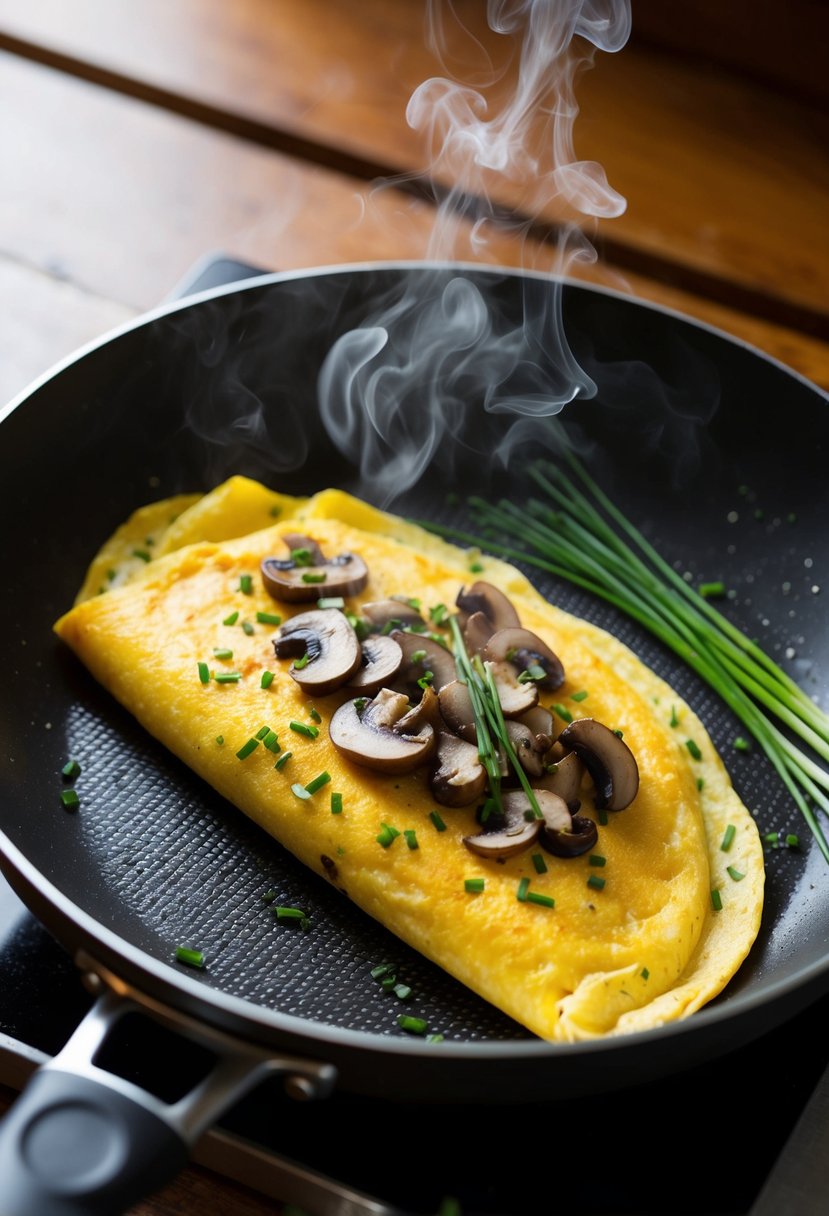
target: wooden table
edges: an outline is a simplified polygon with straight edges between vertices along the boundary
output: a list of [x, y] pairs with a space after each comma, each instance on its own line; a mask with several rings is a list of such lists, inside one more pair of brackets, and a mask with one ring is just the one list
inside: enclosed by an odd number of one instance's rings
[[[7, 303], [0, 332], [0, 403], [10, 399], [63, 355], [166, 298], [196, 260], [215, 250], [271, 270], [426, 256], [436, 214], [428, 191], [395, 179], [431, 170], [425, 142], [406, 122], [405, 106], [418, 84], [443, 70], [424, 40], [424, 0], [140, 0], [0, 0], [0, 159], [0, 291]], [[679, 7], [634, 0], [633, 35], [618, 54], [597, 53], [593, 69], [578, 78], [576, 140], [579, 156], [598, 161], [627, 203], [626, 212], [589, 230], [599, 261], [578, 274], [701, 319], [750, 343], [829, 390], [829, 172], [825, 68], [829, 7], [802, 0], [781, 5], [700, 0]], [[279, 1210], [276, 1203], [194, 1165], [157, 1196], [136, 1206], [136, 1216], [199, 1213], [257, 1216]], [[553, 268], [559, 205], [553, 201], [533, 216], [526, 240], [492, 230], [482, 261]], [[486, 29], [481, 0], [456, 0], [455, 8], [497, 60], [505, 41]], [[524, 208], [526, 196], [496, 175], [485, 182], [499, 208]], [[460, 255], [469, 258], [468, 232], [462, 231]], [[454, 42], [448, 56], [457, 65], [462, 44]], [[438, 166], [437, 185], [452, 185]]]

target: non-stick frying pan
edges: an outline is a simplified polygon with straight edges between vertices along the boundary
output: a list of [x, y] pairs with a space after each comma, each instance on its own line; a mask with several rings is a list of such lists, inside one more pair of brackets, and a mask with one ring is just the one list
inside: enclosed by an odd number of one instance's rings
[[[0, 422], [0, 470], [5, 588], [0, 607], [6, 664], [0, 686], [0, 862], [15, 890], [73, 956], [101, 998], [59, 1058], [36, 1074], [6, 1120], [0, 1146], [0, 1209], [7, 1216], [121, 1211], [180, 1167], [194, 1138], [266, 1072], [282, 1074], [292, 1092], [325, 1094], [335, 1085], [361, 1095], [423, 1101], [510, 1103], [604, 1093], [713, 1059], [779, 1025], [829, 990], [829, 888], [825, 863], [766, 759], [731, 747], [741, 727], [711, 691], [638, 626], [569, 584], [531, 575], [548, 597], [617, 634], [697, 708], [762, 830], [798, 833], [801, 848], [768, 850], [765, 919], [756, 948], [723, 995], [686, 1021], [635, 1035], [570, 1045], [543, 1044], [396, 940], [290, 857], [144, 733], [53, 638], [52, 623], [71, 603], [87, 564], [102, 540], [138, 505], [179, 492], [207, 490], [232, 473], [245, 473], [289, 492], [309, 493], [334, 483], [410, 517], [464, 520], [446, 491], [524, 495], [524, 462], [543, 442], [535, 422], [522, 429], [508, 461], [501, 442], [516, 415], [485, 408], [493, 378], [530, 408], [559, 377], [550, 328], [559, 309], [576, 364], [598, 388], [565, 406], [557, 419], [579, 443], [605, 487], [667, 557], [695, 579], [723, 579], [733, 593], [726, 610], [820, 700], [827, 692], [829, 637], [820, 592], [829, 557], [826, 525], [829, 404], [824, 393], [783, 366], [715, 330], [618, 294], [539, 276], [482, 267], [405, 264], [347, 267], [260, 278], [164, 307], [68, 359], [13, 403]], [[466, 361], [459, 382], [466, 402], [420, 476], [397, 497], [320, 418], [317, 377], [338, 339], [380, 319], [457, 297], [456, 286], [487, 306], [480, 358]], [[98, 1067], [107, 1038], [138, 1011], [199, 1045], [216, 1067], [172, 1103]], [[416, 993], [411, 1009], [445, 1037], [435, 1044], [405, 1036], [368, 974], [378, 961], [392, 961]], [[400, 425], [419, 453], [422, 400], [436, 371], [431, 362], [421, 385], [401, 381]], [[278, 930], [260, 896], [268, 888], [309, 912], [314, 927], [307, 933]], [[70, 756], [82, 759], [81, 809], [73, 815], [60, 806], [61, 768]], [[184, 940], [207, 951], [211, 965], [197, 974], [174, 962], [173, 951]], [[498, 365], [523, 325], [518, 357], [508, 369]]]

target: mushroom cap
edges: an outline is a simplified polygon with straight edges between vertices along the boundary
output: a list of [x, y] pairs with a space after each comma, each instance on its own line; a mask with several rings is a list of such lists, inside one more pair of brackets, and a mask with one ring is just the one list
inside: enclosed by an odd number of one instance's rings
[[567, 726], [558, 738], [563, 746], [576, 752], [584, 763], [592, 779], [595, 789], [595, 804], [598, 808], [616, 811], [626, 808], [633, 800], [638, 792], [639, 774], [636, 759], [627, 744], [614, 731], [595, 719], [587, 718], [577, 720]]
[[[260, 568], [264, 586], [273, 598], [286, 602], [311, 602], [322, 596], [352, 596], [362, 591], [368, 580], [368, 570], [362, 558], [353, 553], [344, 553], [332, 558], [324, 558], [317, 543], [306, 537], [290, 534], [285, 539], [305, 541], [305, 545], [295, 545], [291, 550], [292, 556], [286, 559], [270, 556], [263, 559]], [[306, 561], [299, 563], [294, 556], [300, 548], [307, 551]]]
[[520, 627], [511, 627], [496, 631], [488, 640], [482, 652], [482, 658], [496, 662], [512, 662], [521, 672], [532, 666], [540, 666], [544, 671], [544, 677], [533, 681], [541, 687], [553, 690], [561, 686], [564, 681], [564, 668], [559, 658], [543, 640], [531, 631]]
[[394, 639], [387, 635], [370, 635], [361, 642], [361, 663], [348, 681], [348, 689], [356, 693], [372, 695], [385, 685], [390, 684], [400, 668], [403, 658], [401, 648]]
[[411, 771], [429, 758], [435, 747], [435, 732], [428, 723], [421, 724], [418, 735], [409, 735], [396, 730], [395, 726], [405, 715], [409, 708], [406, 696], [385, 687], [370, 701], [361, 707], [362, 698], [346, 701], [333, 714], [329, 724], [329, 734], [332, 743], [340, 753], [356, 764], [386, 773], [402, 773]]
[[462, 627], [466, 625], [467, 617], [480, 612], [489, 622], [493, 631], [508, 627], [521, 625], [516, 609], [504, 592], [492, 584], [484, 580], [477, 580], [468, 589], [462, 587], [456, 598], [456, 605], [458, 609]]
[[474, 835], [463, 837], [463, 843], [472, 853], [495, 861], [500, 861], [519, 854], [537, 841], [542, 831], [543, 821], [537, 818], [527, 819], [525, 813], [531, 809], [527, 795], [522, 790], [503, 793], [501, 799], [504, 814], [495, 821], [494, 826]]
[[[437, 692], [458, 677], [453, 655], [447, 648], [430, 636], [415, 632], [393, 629], [390, 635], [401, 648], [403, 659], [395, 685], [412, 697], [418, 695], [420, 688], [418, 681], [423, 678], [427, 671], [432, 671], [431, 685]], [[423, 658], [415, 658], [422, 653]]]
[[594, 847], [598, 839], [598, 830], [595, 822], [586, 816], [574, 815], [571, 820], [569, 828], [552, 828], [543, 826], [540, 837], [540, 843], [545, 850], [556, 856], [568, 858], [582, 855]]
[[437, 765], [431, 776], [430, 783], [433, 796], [442, 806], [464, 806], [478, 799], [485, 793], [487, 774], [480, 762], [477, 746], [447, 731], [438, 730], [436, 750], [437, 754]]
[[427, 624], [421, 615], [412, 605], [404, 600], [389, 598], [383, 600], [373, 601], [363, 604], [360, 608], [361, 615], [368, 620], [373, 630], [379, 631], [393, 624], [398, 628], [402, 626]]
[[536, 681], [519, 682], [517, 669], [511, 662], [489, 661], [504, 718], [518, 718], [537, 703], [539, 694]]
[[470, 743], [478, 741], [473, 707], [467, 684], [458, 679], [454, 679], [440, 689], [438, 696], [441, 716], [446, 725], [451, 731]]
[[553, 771], [548, 771], [534, 781], [535, 786], [557, 795], [571, 808], [578, 803], [586, 765], [576, 751], [572, 751], [556, 762]]
[[535, 735], [527, 724], [517, 719], [509, 719], [505, 721], [506, 731], [515, 755], [524, 772], [533, 778], [541, 777], [544, 772], [544, 756], [549, 747], [549, 743], [544, 736], [544, 745], [539, 747], [537, 740], [539, 736]]
[[308, 663], [300, 668], [292, 667], [289, 674], [303, 690], [312, 695], [325, 695], [346, 683], [361, 664], [361, 649], [355, 631], [343, 614], [338, 609], [317, 609], [296, 615], [284, 623], [273, 641], [274, 650], [278, 658], [308, 656]]
[[464, 641], [467, 651], [471, 654], [480, 654], [495, 631], [495, 627], [487, 616], [482, 612], [475, 612], [468, 617], [463, 628]]

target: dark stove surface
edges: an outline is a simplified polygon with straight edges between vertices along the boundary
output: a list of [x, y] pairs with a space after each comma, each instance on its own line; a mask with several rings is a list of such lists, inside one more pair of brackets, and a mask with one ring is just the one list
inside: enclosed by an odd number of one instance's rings
[[[242, 1146], [233, 1177], [260, 1186], [262, 1158], [288, 1159], [379, 1201], [378, 1210], [434, 1215], [446, 1197], [454, 1197], [463, 1216], [521, 1216], [554, 1211], [566, 1216], [738, 1216], [748, 1214], [827, 1065], [829, 997], [823, 997], [762, 1037], [707, 1064], [640, 1087], [564, 1102], [551, 1093], [547, 1102], [515, 1106], [412, 1103], [370, 1099], [339, 1091], [323, 1102], [301, 1105], [286, 1097], [277, 1085], [263, 1084], [229, 1112], [218, 1127]], [[91, 1004], [73, 962], [0, 878], [0, 1083], [19, 1088], [40, 1054], [53, 1055], [65, 1043]], [[174, 293], [180, 295], [258, 273], [232, 259], [207, 258]], [[152, 1070], [164, 1072], [164, 1045], [152, 1046]], [[131, 1071], [141, 1071], [141, 1049], [130, 1043]], [[798, 1210], [808, 1216], [820, 1208]]]

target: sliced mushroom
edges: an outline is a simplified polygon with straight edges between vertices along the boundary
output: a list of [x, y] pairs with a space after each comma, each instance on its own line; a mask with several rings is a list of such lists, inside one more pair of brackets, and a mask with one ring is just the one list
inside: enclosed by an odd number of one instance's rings
[[477, 747], [446, 731], [439, 730], [437, 736], [437, 766], [431, 776], [430, 783], [433, 796], [439, 804], [453, 807], [467, 805], [481, 797], [486, 789], [487, 774], [480, 762]]
[[409, 772], [429, 759], [435, 748], [435, 731], [425, 722], [414, 736], [395, 729], [408, 712], [409, 706], [406, 696], [385, 688], [379, 691], [374, 698], [366, 703], [361, 697], [346, 702], [333, 713], [329, 726], [330, 739], [339, 752], [358, 765], [387, 773], [400, 773]]
[[368, 570], [362, 559], [357, 554], [346, 553], [330, 558], [325, 558], [316, 542], [310, 538], [296, 534], [288, 534], [284, 539], [292, 555], [285, 559], [270, 556], [263, 559], [260, 566], [264, 586], [270, 595], [279, 601], [292, 602], [312, 601], [321, 597], [350, 596], [362, 591], [368, 580]]
[[395, 685], [414, 699], [418, 696], [421, 687], [418, 682], [425, 677], [427, 672], [432, 673], [429, 683], [437, 692], [457, 678], [457, 673], [454, 658], [449, 650], [439, 642], [428, 636], [417, 633], [411, 633], [401, 630], [393, 630], [390, 635], [400, 647], [403, 655], [403, 660]]
[[520, 625], [518, 613], [509, 599], [499, 588], [483, 580], [478, 580], [469, 589], [461, 588], [456, 599], [462, 626], [465, 626], [467, 618], [474, 614], [481, 613], [491, 624], [493, 631]]
[[553, 769], [537, 779], [534, 784], [541, 788], [561, 797], [573, 814], [580, 803], [581, 787], [585, 772], [584, 762], [576, 752], [572, 751], [566, 754], [554, 764]]
[[595, 823], [585, 816], [572, 816], [566, 803], [561, 797], [547, 790], [537, 789], [535, 793], [543, 818], [543, 824], [540, 836], [540, 843], [548, 852], [561, 857], [572, 857], [580, 855], [594, 847], [598, 838], [598, 831]]
[[355, 631], [340, 610], [318, 609], [299, 614], [283, 624], [273, 643], [277, 657], [308, 658], [302, 667], [293, 666], [289, 674], [303, 690], [312, 695], [324, 695], [340, 687], [350, 679], [361, 663], [361, 649]]
[[419, 703], [411, 707], [405, 715], [395, 725], [395, 729], [405, 734], [416, 734], [424, 724], [428, 724], [436, 731], [442, 729], [443, 724], [439, 708], [438, 695], [431, 686], [427, 685], [424, 689]]
[[348, 690], [356, 693], [372, 695], [385, 685], [389, 685], [399, 670], [403, 660], [401, 648], [392, 637], [384, 635], [370, 635], [361, 642], [361, 663], [348, 682]]
[[463, 837], [463, 844], [475, 854], [498, 862], [521, 853], [539, 839], [544, 821], [535, 817], [527, 818], [527, 812], [531, 811], [529, 800], [523, 791], [511, 791], [502, 794], [503, 816], [490, 819], [492, 826], [475, 835]]
[[471, 654], [480, 654], [495, 631], [493, 624], [484, 613], [476, 612], [469, 616], [463, 630], [464, 641], [467, 651]]
[[537, 704], [521, 715], [519, 721], [529, 727], [536, 739], [536, 746], [538, 750], [544, 752], [552, 746], [555, 735], [555, 728], [553, 716], [550, 710]]
[[538, 699], [538, 688], [534, 681], [521, 683], [518, 678], [518, 670], [512, 663], [491, 661], [491, 668], [503, 714], [507, 718], [517, 718], [535, 705]]
[[553, 690], [561, 686], [564, 680], [564, 668], [558, 657], [545, 642], [530, 630], [517, 627], [498, 630], [488, 641], [482, 652], [483, 659], [499, 662], [511, 661], [521, 672], [536, 667], [543, 670], [544, 676], [532, 681], [540, 687]]
[[418, 611], [405, 601], [391, 598], [379, 601], [373, 601], [362, 605], [360, 609], [361, 614], [369, 623], [373, 630], [380, 631], [409, 626], [426, 627], [426, 623]]
[[450, 730], [468, 742], [473, 743], [477, 741], [474, 712], [467, 684], [456, 678], [441, 688], [439, 695], [439, 706], [441, 715], [446, 725]]
[[595, 719], [585, 718], [569, 724], [561, 734], [559, 740], [563, 746], [576, 752], [585, 764], [595, 787], [595, 804], [598, 808], [616, 811], [624, 809], [631, 803], [637, 794], [639, 782], [638, 764], [628, 746], [614, 731]]
[[515, 719], [506, 721], [506, 730], [516, 758], [524, 771], [530, 776], [534, 778], [543, 776], [544, 770], [544, 756], [550, 745], [543, 736], [544, 744], [540, 749], [537, 742], [538, 738], [524, 722]]

